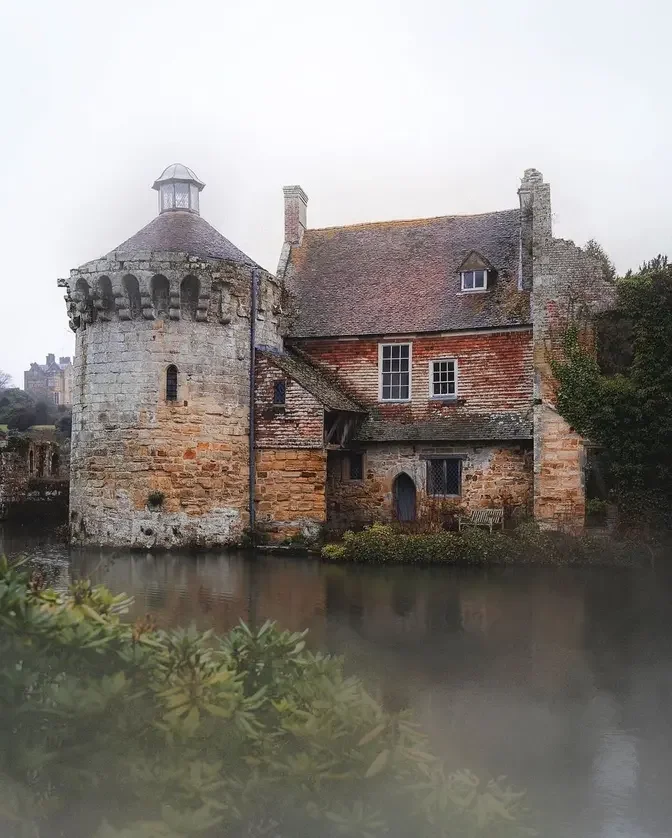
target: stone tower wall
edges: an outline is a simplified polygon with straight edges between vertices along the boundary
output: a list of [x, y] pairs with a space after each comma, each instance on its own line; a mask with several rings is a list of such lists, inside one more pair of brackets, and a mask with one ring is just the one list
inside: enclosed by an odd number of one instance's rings
[[579, 532], [585, 521], [584, 441], [568, 424], [556, 409], [556, 382], [552, 370], [552, 360], [562, 356], [563, 337], [568, 325], [574, 324], [590, 333], [590, 323], [595, 314], [613, 305], [614, 285], [605, 279], [602, 265], [570, 241], [552, 238], [550, 187], [536, 170], [527, 170], [520, 189], [522, 225], [521, 230], [522, 280], [524, 287], [531, 281], [532, 298], [534, 387], [534, 517], [542, 527]]
[[[151, 258], [129, 262], [97, 262], [73, 272], [67, 283], [70, 321], [78, 336], [74, 373], [70, 511], [72, 540], [84, 543], [146, 547], [225, 544], [237, 540], [248, 522], [249, 442], [250, 296], [253, 267], [151, 254]], [[260, 294], [256, 318], [258, 344], [279, 345], [280, 288], [272, 276], [258, 270]], [[167, 400], [166, 374], [169, 364], [178, 368], [177, 399]]]

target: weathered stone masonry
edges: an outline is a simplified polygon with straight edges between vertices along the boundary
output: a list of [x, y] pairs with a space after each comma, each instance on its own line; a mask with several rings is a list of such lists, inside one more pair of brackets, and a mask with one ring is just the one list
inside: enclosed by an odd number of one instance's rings
[[523, 278], [532, 283], [533, 359], [534, 365], [534, 517], [541, 526], [579, 531], [585, 520], [585, 495], [584, 476], [585, 454], [583, 442], [556, 410], [556, 384], [551, 368], [552, 358], [561, 356], [563, 335], [570, 323], [585, 328], [596, 313], [603, 311], [613, 304], [614, 288], [605, 278], [600, 264], [571, 242], [553, 238], [550, 193], [550, 187], [536, 170], [527, 170], [519, 191], [523, 224]]
[[[531, 509], [543, 526], [579, 528], [583, 522], [582, 443], [557, 413], [551, 363], [565, 325], [610, 304], [599, 266], [571, 243], [552, 238], [549, 188], [537, 170], [527, 170], [521, 185], [519, 210], [317, 230], [307, 228], [306, 195], [299, 186], [285, 187], [285, 239], [276, 280], [198, 216], [201, 183], [191, 171], [175, 163], [154, 184], [160, 196], [160, 215], [100, 261], [88, 262], [62, 281], [77, 343], [73, 391], [71, 530], [74, 541], [152, 547], [229, 544], [238, 540], [249, 523], [251, 326], [255, 324], [255, 511], [258, 524], [277, 540], [297, 533], [312, 534], [325, 523], [340, 528], [401, 515], [398, 478], [403, 475], [414, 513], [443, 502], [464, 508], [503, 506], [512, 514]], [[412, 343], [409, 399], [382, 402], [380, 343]], [[459, 460], [459, 496], [428, 496], [427, 459]], [[449, 398], [431, 396], [430, 371], [438, 358], [457, 361], [457, 392]], [[250, 311], [253, 281], [258, 289], [257, 310]]]
[[[273, 277], [253, 264], [207, 224], [183, 211], [163, 215], [105, 259], [91, 262], [74, 271], [66, 281], [68, 309], [77, 340], [74, 379], [70, 515], [74, 541], [156, 547], [190, 544], [208, 545], [229, 543], [239, 538], [248, 521], [249, 467], [250, 300], [253, 277], [259, 282], [257, 333], [259, 341], [271, 346], [279, 344], [280, 287]], [[162, 245], [166, 236], [159, 224], [176, 233], [182, 253], [171, 250], [170, 234], [163, 250], [138, 250], [149, 238]], [[167, 367], [177, 370], [177, 393], [167, 393]], [[178, 239], [187, 224], [187, 244]], [[199, 255], [221, 251], [222, 258]]]
[[[347, 453], [330, 455], [328, 470], [328, 522], [334, 530], [395, 519], [393, 488], [395, 478], [402, 473], [410, 475], [417, 489], [418, 518], [431, 514], [430, 509], [448, 505], [463, 512], [473, 508], [505, 507], [508, 515], [521, 515], [531, 512], [532, 478], [532, 446], [523, 442], [517, 443], [472, 443], [434, 444], [382, 443], [366, 447], [364, 454], [364, 479], [350, 481], [346, 463]], [[462, 495], [448, 502], [426, 495], [426, 461], [423, 456], [439, 455], [463, 457]]]

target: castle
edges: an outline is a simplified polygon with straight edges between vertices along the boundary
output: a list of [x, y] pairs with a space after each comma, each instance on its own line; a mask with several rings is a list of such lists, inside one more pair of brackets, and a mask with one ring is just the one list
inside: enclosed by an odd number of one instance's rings
[[72, 373], [73, 369], [70, 357], [60, 357], [57, 363], [54, 354], [47, 354], [45, 364], [31, 363], [29, 370], [24, 371], [24, 389], [39, 398], [46, 398], [58, 405], [69, 406], [72, 402]]
[[71, 328], [76, 332], [69, 524], [74, 542], [147, 547], [235, 544], [249, 526], [266, 530], [274, 539], [390, 519], [413, 520], [446, 503], [466, 508], [505, 507], [508, 514], [530, 513], [545, 527], [581, 529], [585, 507], [583, 472], [585, 445], [556, 412], [550, 360], [566, 322], [608, 307], [612, 291], [598, 263], [571, 243], [552, 236], [550, 189], [536, 169], [525, 171], [515, 210], [310, 230], [307, 221], [307, 196], [299, 186], [285, 187], [285, 239], [276, 276], [259, 266], [201, 218], [199, 204], [204, 184], [185, 165], [173, 164], [155, 182], [160, 212], [147, 226], [100, 259], [82, 265], [63, 281]]

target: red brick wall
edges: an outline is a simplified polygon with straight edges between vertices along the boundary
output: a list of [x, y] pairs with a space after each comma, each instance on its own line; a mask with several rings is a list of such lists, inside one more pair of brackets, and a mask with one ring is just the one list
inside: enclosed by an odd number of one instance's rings
[[[266, 357], [258, 355], [256, 365], [256, 387], [255, 404], [256, 448], [322, 448], [324, 435], [324, 410], [321, 404], [307, 391], [276, 366]], [[286, 391], [285, 407], [273, 405], [274, 382], [281, 379], [285, 381]]]
[[[531, 404], [533, 384], [532, 369], [532, 330], [516, 331], [462, 334], [443, 336], [425, 336], [402, 340], [381, 340], [366, 338], [352, 340], [320, 339], [294, 340], [295, 344], [317, 361], [331, 368], [338, 376], [344, 388], [365, 405], [376, 405], [381, 418], [401, 418], [427, 419], [453, 408], [429, 397], [429, 361], [444, 358], [456, 358], [458, 363], [458, 402], [463, 403], [463, 411], [478, 413], [503, 412], [527, 409]], [[412, 402], [405, 404], [386, 404], [378, 401], [379, 378], [378, 365], [379, 343], [412, 342]]]

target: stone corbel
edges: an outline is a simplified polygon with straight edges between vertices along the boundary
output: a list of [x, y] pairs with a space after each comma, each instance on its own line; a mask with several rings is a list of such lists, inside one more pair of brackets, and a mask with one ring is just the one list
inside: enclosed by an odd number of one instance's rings
[[123, 294], [120, 292], [115, 294], [114, 300], [115, 308], [118, 314], [120, 320], [131, 320], [131, 313], [130, 309], [127, 305], [127, 301]]
[[180, 320], [180, 298], [179, 291], [171, 289], [170, 293], [169, 302], [169, 318], [172, 320]]
[[93, 303], [97, 318], [103, 321], [111, 321], [111, 312], [106, 308], [105, 301], [98, 289], [94, 289], [92, 296]]
[[196, 315], [195, 317], [196, 321], [202, 322], [207, 321], [207, 317], [210, 297], [208, 293], [200, 293], [196, 310]]
[[141, 297], [142, 315], [144, 319], [151, 320], [155, 319], [154, 311], [151, 298], [149, 293], [142, 293]]

